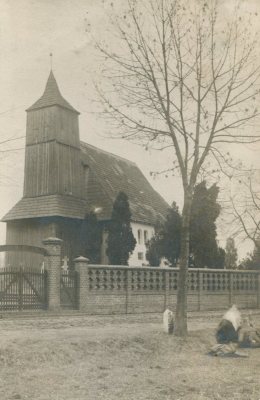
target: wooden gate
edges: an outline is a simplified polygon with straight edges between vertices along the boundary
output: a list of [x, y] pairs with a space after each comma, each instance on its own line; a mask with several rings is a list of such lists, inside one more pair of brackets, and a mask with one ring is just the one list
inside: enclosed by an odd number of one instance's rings
[[61, 277], [60, 288], [61, 292], [60, 295], [61, 307], [69, 309], [77, 309], [78, 307], [78, 276], [76, 271], [62, 271], [61, 273]]
[[28, 310], [47, 309], [47, 272], [42, 272], [31, 269], [27, 269], [23, 267], [18, 268], [6, 268], [0, 269], [0, 311], [17, 311]]

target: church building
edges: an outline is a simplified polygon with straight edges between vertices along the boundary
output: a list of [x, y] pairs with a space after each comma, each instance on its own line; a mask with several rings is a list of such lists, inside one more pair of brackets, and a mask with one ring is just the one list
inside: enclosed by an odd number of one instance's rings
[[[80, 254], [78, 247], [80, 227], [87, 213], [91, 211], [97, 212], [98, 219], [104, 228], [101, 252], [101, 264], [108, 263], [106, 252], [106, 234], [105, 225], [110, 220], [114, 201], [120, 191], [125, 192], [128, 196], [132, 217], [131, 223], [133, 232], [137, 242], [136, 247], [129, 260], [129, 265], [141, 266], [147, 264], [145, 255], [146, 251], [145, 242], [151, 238], [154, 232], [154, 227], [157, 222], [164, 219], [169, 206], [157, 192], [151, 186], [135, 163], [80, 141], [78, 119], [80, 113], [69, 104], [62, 96], [53, 73], [51, 70], [43, 95], [27, 111], [26, 142], [23, 197], [2, 219], [7, 225], [6, 243], [42, 246], [42, 240], [48, 237], [57, 237], [63, 239], [62, 254], [71, 260]], [[42, 260], [40, 255], [28, 253], [8, 253], [7, 264], [16, 265], [39, 266]]]

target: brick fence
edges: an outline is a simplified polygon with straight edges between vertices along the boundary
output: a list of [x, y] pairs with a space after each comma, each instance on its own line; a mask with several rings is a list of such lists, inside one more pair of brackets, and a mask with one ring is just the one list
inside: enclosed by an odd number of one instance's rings
[[[61, 265], [61, 250], [62, 240], [55, 238], [44, 239], [45, 254], [45, 267], [47, 271], [47, 287], [48, 309], [52, 311], [59, 311], [64, 305], [61, 301], [61, 290], [66, 294], [67, 300], [71, 302], [71, 307], [87, 314], [97, 314], [150, 313], [162, 312], [168, 307], [174, 311], [176, 305], [179, 269], [172, 268], [138, 267], [97, 265], [89, 265], [86, 258], [80, 257], [75, 260], [75, 273], [68, 276], [70, 285], [66, 286], [66, 281], [62, 280]], [[240, 308], [260, 308], [260, 271], [242, 271], [211, 269], [190, 269], [188, 275], [188, 311], [219, 310], [224, 309], [235, 303]], [[75, 285], [71, 284], [75, 279]]]
[[[86, 259], [81, 257], [75, 260], [79, 277], [78, 296], [78, 304], [79, 310], [91, 314], [145, 313], [152, 312], [163, 312], [167, 306], [173, 310], [176, 304], [178, 280], [178, 269], [168, 268], [113, 266], [106, 266], [88, 265]], [[203, 310], [213, 310], [224, 309], [235, 303], [240, 308], [260, 308], [260, 271], [237, 271], [209, 269], [190, 269], [188, 276], [188, 311]]]

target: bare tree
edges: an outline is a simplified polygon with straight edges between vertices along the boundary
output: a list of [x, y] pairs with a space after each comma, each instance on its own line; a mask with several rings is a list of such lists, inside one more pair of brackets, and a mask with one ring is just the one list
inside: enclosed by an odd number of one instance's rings
[[234, 217], [233, 224], [237, 226], [236, 235], [240, 235], [244, 238], [250, 239], [254, 244], [256, 251], [260, 252], [260, 196], [259, 175], [259, 171], [255, 171], [248, 174], [247, 178], [241, 179], [238, 191], [239, 192], [231, 197], [231, 211]]
[[[116, 128], [116, 135], [159, 150], [172, 149], [173, 164], [168, 167], [177, 170], [180, 174], [184, 191], [184, 204], [182, 214], [182, 233], [181, 254], [175, 323], [175, 334], [183, 336], [187, 334], [187, 279], [190, 235], [189, 230], [192, 199], [198, 175], [210, 167], [212, 172], [221, 172], [229, 156], [225, 150], [230, 143], [252, 143], [260, 140], [260, 136], [251, 132], [252, 122], [259, 114], [256, 104], [259, 96], [259, 90], [256, 84], [259, 78], [259, 67], [256, 63], [255, 51], [256, 39], [249, 30], [250, 25], [243, 23], [238, 6], [234, 8], [231, 20], [225, 21], [217, 1], [155, 0], [128, 0], [128, 8], [124, 15], [117, 15], [116, 11], [112, 12], [113, 31], [116, 36], [116, 49], [112, 44], [100, 43], [96, 46], [103, 53], [105, 63], [103, 73], [108, 79], [97, 87], [104, 106], [104, 113]], [[245, 126], [251, 128], [245, 132]]]

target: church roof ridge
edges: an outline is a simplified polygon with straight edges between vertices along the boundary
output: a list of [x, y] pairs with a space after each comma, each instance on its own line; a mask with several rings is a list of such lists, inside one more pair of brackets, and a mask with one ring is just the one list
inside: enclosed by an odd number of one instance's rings
[[90, 147], [91, 148], [97, 151], [113, 157], [123, 161], [137, 167], [138, 168], [136, 163], [135, 162], [123, 157], [105, 150], [103, 149], [101, 149], [91, 144], [87, 143], [83, 141], [80, 141], [81, 148], [83, 148], [85, 147], [86, 149]]
[[30, 111], [51, 106], [58, 105], [62, 107], [70, 110], [79, 114], [79, 112], [68, 103], [61, 94], [56, 80], [52, 70], [51, 70], [47, 81], [43, 95], [31, 106], [25, 111]]

